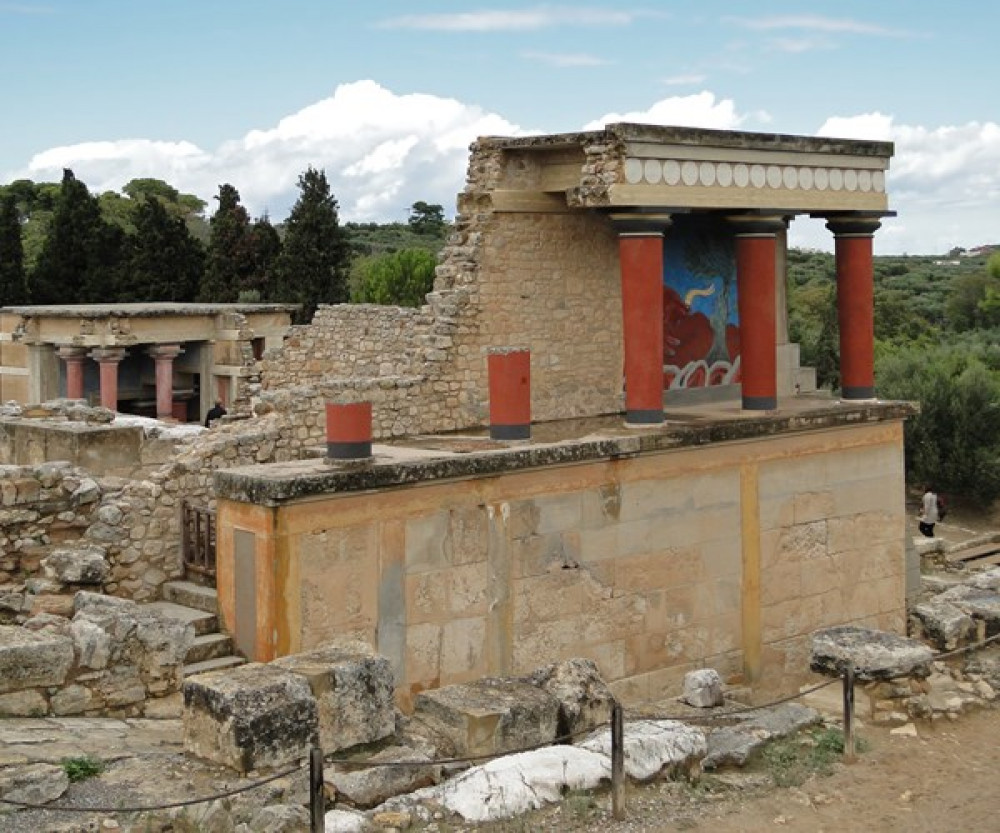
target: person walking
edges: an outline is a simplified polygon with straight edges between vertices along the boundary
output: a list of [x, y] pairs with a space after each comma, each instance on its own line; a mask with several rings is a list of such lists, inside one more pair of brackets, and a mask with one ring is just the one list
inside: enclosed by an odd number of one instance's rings
[[921, 513], [918, 519], [918, 523], [919, 531], [926, 537], [934, 537], [934, 528], [939, 519], [938, 504], [938, 496], [931, 485], [926, 485], [922, 500], [921, 509]]

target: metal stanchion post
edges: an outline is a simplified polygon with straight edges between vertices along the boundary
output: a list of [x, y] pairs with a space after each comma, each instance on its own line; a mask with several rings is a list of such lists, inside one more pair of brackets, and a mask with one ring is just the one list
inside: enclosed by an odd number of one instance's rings
[[318, 746], [313, 746], [310, 751], [310, 770], [309, 777], [310, 799], [310, 833], [324, 833], [325, 827], [324, 777], [323, 768], [323, 750]]
[[614, 701], [612, 708], [611, 723], [611, 752], [612, 786], [612, 802], [613, 818], [618, 819], [623, 819], [625, 815], [624, 763], [624, 730], [623, 709], [618, 702]]
[[843, 678], [844, 728], [844, 746], [843, 755], [845, 762], [853, 762], [856, 757], [856, 751], [854, 731], [854, 692], [855, 672], [852, 665], [847, 665]]

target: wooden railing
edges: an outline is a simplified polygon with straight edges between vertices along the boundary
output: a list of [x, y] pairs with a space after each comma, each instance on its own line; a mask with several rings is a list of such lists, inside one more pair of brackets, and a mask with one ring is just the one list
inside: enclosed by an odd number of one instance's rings
[[214, 579], [216, 572], [216, 515], [213, 510], [195, 506], [183, 500], [181, 525], [183, 561], [186, 573], [193, 573]]

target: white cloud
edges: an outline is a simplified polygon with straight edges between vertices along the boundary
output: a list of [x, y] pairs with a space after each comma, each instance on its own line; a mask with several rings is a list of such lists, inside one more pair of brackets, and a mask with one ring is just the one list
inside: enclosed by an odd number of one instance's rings
[[725, 129], [737, 129], [747, 118], [738, 114], [734, 102], [730, 99], [717, 100], [714, 94], [707, 90], [696, 94], [685, 96], [669, 97], [656, 102], [648, 110], [623, 113], [609, 113], [584, 125], [584, 130], [596, 130], [609, 123], [624, 122]]
[[661, 13], [605, 9], [585, 9], [566, 6], [542, 6], [534, 8], [515, 10], [485, 10], [447, 14], [424, 14], [406, 15], [385, 20], [380, 25], [386, 28], [399, 28], [462, 32], [523, 31], [553, 27], [576, 26], [627, 26], [641, 16], [664, 17]]
[[273, 218], [282, 220], [298, 195], [297, 178], [309, 166], [325, 170], [344, 219], [363, 221], [404, 220], [408, 206], [417, 200], [442, 204], [450, 214], [458, 191], [462, 188], [469, 144], [481, 135], [521, 135], [526, 131], [498, 115], [452, 99], [420, 94], [397, 95], [370, 80], [340, 85], [331, 96], [286, 117], [270, 128], [254, 130], [209, 152], [183, 141], [178, 143], [132, 140], [87, 143], [56, 148], [36, 155], [25, 169], [10, 178], [26, 177], [38, 181], [58, 181], [63, 167], [69, 167], [94, 192], [119, 189], [136, 176], [162, 178], [180, 190], [210, 200], [224, 181], [235, 185], [252, 216], [267, 211]]
[[833, 18], [815, 15], [789, 15], [785, 16], [759, 17], [755, 18], [727, 17], [726, 20], [752, 30], [770, 31], [784, 29], [788, 29], [832, 33], [843, 33], [892, 37], [908, 37], [913, 34], [905, 30], [895, 29], [846, 18]]
[[602, 58], [582, 53], [557, 53], [535, 52], [530, 51], [521, 53], [523, 57], [558, 67], [584, 67], [607, 66], [612, 62]]

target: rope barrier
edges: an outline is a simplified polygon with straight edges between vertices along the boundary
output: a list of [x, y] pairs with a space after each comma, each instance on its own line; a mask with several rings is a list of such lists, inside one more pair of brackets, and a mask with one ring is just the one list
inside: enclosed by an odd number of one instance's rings
[[[0, 804], [22, 809], [61, 812], [127, 814], [172, 809], [206, 803], [244, 793], [302, 770], [311, 761], [307, 760], [248, 784], [208, 796], [152, 805], [121, 806], [115, 807], [91, 806], [87, 807], [32, 803], [0, 798]], [[472, 764], [564, 744], [613, 725], [609, 720], [593, 726], [559, 736], [553, 739], [513, 750], [476, 755], [438, 759], [427, 761], [398, 761], [376, 762], [323, 755], [323, 761], [346, 769], [427, 767], [457, 764]], [[635, 715], [626, 722], [671, 720], [676, 722], [702, 724], [728, 720], [734, 717], [774, 707], [800, 698], [843, 681], [843, 676], [821, 682], [799, 691], [765, 703], [708, 715]], [[980, 649], [1000, 640], [1000, 633], [982, 641], [950, 651], [932, 655], [932, 661], [939, 661]], [[910, 676], [901, 674], [886, 681]]]

